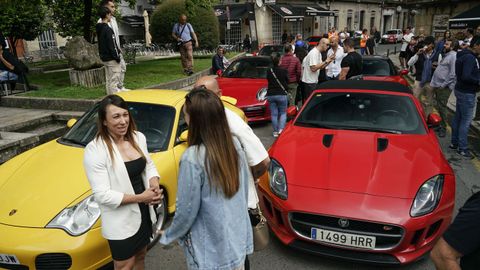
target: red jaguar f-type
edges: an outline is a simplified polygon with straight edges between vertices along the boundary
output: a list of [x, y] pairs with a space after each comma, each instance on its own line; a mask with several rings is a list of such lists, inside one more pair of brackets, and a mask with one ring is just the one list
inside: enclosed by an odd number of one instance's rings
[[312, 253], [360, 262], [390, 265], [410, 263], [424, 256], [451, 222], [455, 195], [455, 175], [444, 157], [432, 127], [439, 124], [440, 116], [432, 114], [425, 118], [421, 105], [413, 96], [410, 89], [398, 83], [369, 81], [333, 81], [322, 84], [320, 89], [314, 92], [296, 117], [284, 130], [269, 151], [272, 162], [268, 173], [263, 176], [259, 185], [261, 206], [273, 233], [286, 245]]

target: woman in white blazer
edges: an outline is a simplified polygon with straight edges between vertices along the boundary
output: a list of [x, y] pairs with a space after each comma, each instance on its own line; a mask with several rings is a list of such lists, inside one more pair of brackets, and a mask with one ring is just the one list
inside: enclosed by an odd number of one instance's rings
[[149, 155], [145, 136], [137, 131], [132, 117], [129, 113], [127, 104], [122, 98], [116, 95], [109, 95], [100, 102], [98, 113], [98, 131], [96, 137], [86, 147], [84, 157], [84, 165], [87, 177], [93, 191], [93, 195], [101, 210], [102, 226], [102, 234], [108, 241], [114, 262], [115, 269], [144, 269], [144, 260], [148, 243], [152, 234], [152, 226], [156, 221], [156, 216], [152, 205], [159, 204], [163, 198], [162, 191], [159, 187], [159, 175]]

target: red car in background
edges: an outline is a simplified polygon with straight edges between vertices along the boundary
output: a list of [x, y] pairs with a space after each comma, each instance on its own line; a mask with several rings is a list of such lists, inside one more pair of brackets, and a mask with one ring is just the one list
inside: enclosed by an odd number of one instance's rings
[[270, 120], [270, 112], [266, 96], [268, 83], [266, 78], [267, 74], [267, 69], [271, 68], [273, 65], [270, 57], [262, 56], [258, 56], [254, 57], [243, 57], [231, 63], [227, 69], [223, 72], [222, 76], [217, 78], [218, 83], [223, 95], [232, 97], [237, 99], [237, 103], [236, 106], [243, 110], [248, 119], [249, 122], [257, 122]]
[[430, 114], [426, 120], [420, 103], [412, 94], [410, 89], [396, 82], [354, 81], [332, 81], [324, 83], [310, 97], [293, 122], [289, 123], [269, 151], [272, 162], [268, 173], [261, 178], [259, 185], [260, 204], [272, 231], [284, 244], [306, 252], [359, 262], [387, 265], [409, 264], [425, 255], [450, 224], [454, 207], [455, 187], [455, 176], [443, 154], [433, 129], [441, 120], [438, 115]]
[[403, 76], [408, 74], [408, 70], [404, 70], [398, 71], [389, 57], [383, 56], [373, 55], [375, 56], [363, 56], [363, 69], [362, 71], [363, 79], [366, 80], [382, 81], [399, 83], [408, 87], [409, 85], [408, 81]]

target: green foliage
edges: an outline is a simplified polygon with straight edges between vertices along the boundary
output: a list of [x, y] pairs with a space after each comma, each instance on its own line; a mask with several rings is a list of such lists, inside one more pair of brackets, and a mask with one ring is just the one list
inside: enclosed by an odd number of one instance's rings
[[[154, 42], [159, 43], [166, 43], [175, 42], [171, 35], [174, 24], [178, 21], [179, 16], [183, 13], [187, 14], [188, 18], [188, 22], [192, 24], [200, 44], [200, 48], [213, 49], [219, 44], [219, 28], [218, 21], [209, 3], [214, 3], [210, 0], [164, 0], [157, 8], [153, 14], [151, 20], [150, 29]], [[187, 3], [192, 1], [204, 3], [202, 5], [192, 6], [190, 11], [187, 7]], [[203, 6], [209, 6], [207, 8]]]
[[34, 40], [47, 27], [45, 18], [46, 10], [45, 4], [43, 0], [4, 0], [0, 2], [0, 31], [6, 36], [11, 37], [15, 43], [17, 39]]
[[[84, 29], [85, 21], [84, 23], [85, 3], [87, 1], [81, 0], [46, 0], [48, 5], [52, 11], [55, 24], [57, 32], [63, 37], [70, 36], [84, 36]], [[92, 7], [90, 21], [90, 32], [95, 33], [95, 26], [99, 18], [97, 15], [99, 5], [102, 0], [90, 0], [92, 3]], [[136, 0], [127, 0], [130, 7], [134, 7]]]

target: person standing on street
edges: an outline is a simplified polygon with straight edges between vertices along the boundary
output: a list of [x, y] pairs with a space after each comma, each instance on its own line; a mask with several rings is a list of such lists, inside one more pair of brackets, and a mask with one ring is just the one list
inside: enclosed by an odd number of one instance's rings
[[367, 41], [369, 38], [368, 31], [367, 29], [363, 29], [360, 39], [360, 47], [361, 55], [363, 55], [367, 54]]
[[413, 91], [414, 95], [417, 99], [421, 100], [421, 95], [425, 89], [427, 98], [424, 104], [426, 116], [433, 111], [433, 90], [430, 85], [431, 80], [433, 73], [433, 58], [435, 55], [434, 46], [435, 48], [435, 40], [433, 36], [427, 36], [423, 42], [419, 44], [417, 53], [408, 61], [408, 66], [415, 66], [416, 73], [415, 74], [415, 81]]
[[[457, 41], [453, 39], [448, 38], [444, 41], [443, 48], [444, 56], [440, 58], [438, 66], [434, 72], [432, 78], [430, 85], [436, 97], [437, 105], [441, 102], [439, 98], [438, 91], [441, 89], [448, 89], [452, 92], [454, 92], [456, 80], [455, 67], [456, 58], [457, 52], [459, 46]], [[447, 115], [445, 110], [439, 108], [439, 112], [442, 118], [441, 126], [437, 129], [437, 133], [439, 137], [445, 137], [446, 133], [446, 123]]]
[[317, 87], [319, 75], [321, 69], [325, 69], [332, 61], [333, 63], [334, 56], [330, 57], [324, 62], [321, 57], [321, 52], [325, 52], [328, 48], [329, 42], [328, 38], [322, 38], [319, 42], [307, 55], [303, 60], [302, 65], [302, 71], [303, 93], [303, 103]]
[[100, 59], [102, 60], [105, 67], [106, 83], [106, 91], [107, 95], [113, 94], [122, 91], [119, 87], [120, 82], [121, 70], [121, 61], [118, 46], [117, 47], [115, 36], [113, 31], [108, 24], [113, 16], [109, 8], [100, 5], [99, 14], [102, 19], [102, 22], [96, 25], [96, 30], [98, 39], [98, 43]]
[[[124, 85], [125, 74], [127, 69], [125, 60], [122, 53], [120, 39], [119, 34], [119, 30], [117, 22], [115, 17], [114, 17], [116, 9], [115, 4], [113, 0], [101, 0], [103, 1], [99, 4], [102, 6], [107, 7], [110, 11], [112, 15], [112, 17], [109, 23], [108, 22], [109, 27], [113, 30], [115, 37], [116, 44], [118, 48], [118, 52], [120, 59], [120, 65], [121, 71], [119, 75], [119, 80], [117, 88], [121, 91], [127, 91], [130, 89], [125, 88]], [[102, 19], [100, 18], [97, 23], [101, 23]]]
[[301, 73], [302, 69], [300, 60], [293, 55], [291, 46], [287, 44], [284, 46], [284, 50], [285, 54], [281, 57], [279, 67], [284, 69], [288, 71], [288, 85], [289, 101], [289, 105], [296, 105], [295, 100], [296, 102], [296, 94], [298, 86], [298, 82], [300, 81], [301, 77]]
[[478, 58], [477, 58], [480, 53], [480, 36], [475, 36], [472, 40], [469, 48], [458, 51], [455, 66], [457, 80], [454, 91], [456, 98], [456, 109], [454, 118], [452, 124], [452, 135], [450, 148], [456, 150], [458, 154], [467, 159], [473, 159], [474, 157], [468, 149], [468, 133], [473, 116], [476, 101], [476, 94], [480, 89], [480, 66]]
[[338, 41], [338, 37], [332, 37], [330, 43], [331, 47], [328, 51], [327, 53], [327, 57], [334, 57], [333, 62], [332, 62], [326, 67], [327, 73], [326, 71], [327, 80], [338, 80], [341, 70], [341, 63], [345, 55], [344, 50], [343, 48], [339, 46]]
[[347, 38], [344, 43], [344, 49], [347, 54], [341, 61], [341, 71], [339, 76], [339, 80], [345, 80], [350, 78], [354, 76], [362, 75], [363, 61], [362, 56], [355, 51], [354, 47], [354, 43], [353, 39]]
[[253, 252], [253, 239], [252, 228], [248, 212], [248, 184], [252, 177], [245, 153], [238, 139], [232, 136], [224, 111], [225, 109], [219, 97], [209, 90], [193, 90], [186, 95], [183, 109], [185, 120], [189, 127], [188, 138], [188, 147], [182, 156], [179, 169], [176, 208], [176, 212], [171, 224], [162, 234], [160, 244], [169, 244], [178, 239], [182, 246], [186, 257], [188, 269], [210, 269], [241, 270], [245, 269], [245, 257]]
[[272, 55], [273, 68], [267, 69], [267, 79], [268, 83], [267, 94], [267, 99], [269, 103], [271, 114], [271, 118], [273, 130], [273, 137], [278, 137], [282, 132], [285, 126], [286, 122], [286, 114], [288, 103], [288, 92], [287, 92], [289, 80], [288, 71], [280, 67], [279, 68], [280, 57], [276, 54]]
[[183, 67], [184, 74], [189, 76], [193, 74], [193, 47], [198, 48], [199, 44], [197, 36], [191, 24], [187, 22], [187, 16], [183, 13], [179, 18], [179, 22], [174, 25], [172, 32], [172, 36], [176, 41], [180, 51], [182, 67]]
[[246, 34], [246, 35], [243, 41], [243, 48], [245, 52], [249, 52], [251, 51], [252, 43], [251, 39], [249, 35], [250, 34]]
[[399, 56], [399, 58], [402, 70], [403, 69], [405, 69], [407, 65], [407, 52], [406, 52], [411, 40], [414, 35], [411, 31], [411, 27], [407, 27], [405, 30], [405, 33], [402, 38], [402, 43], [401, 50]]

